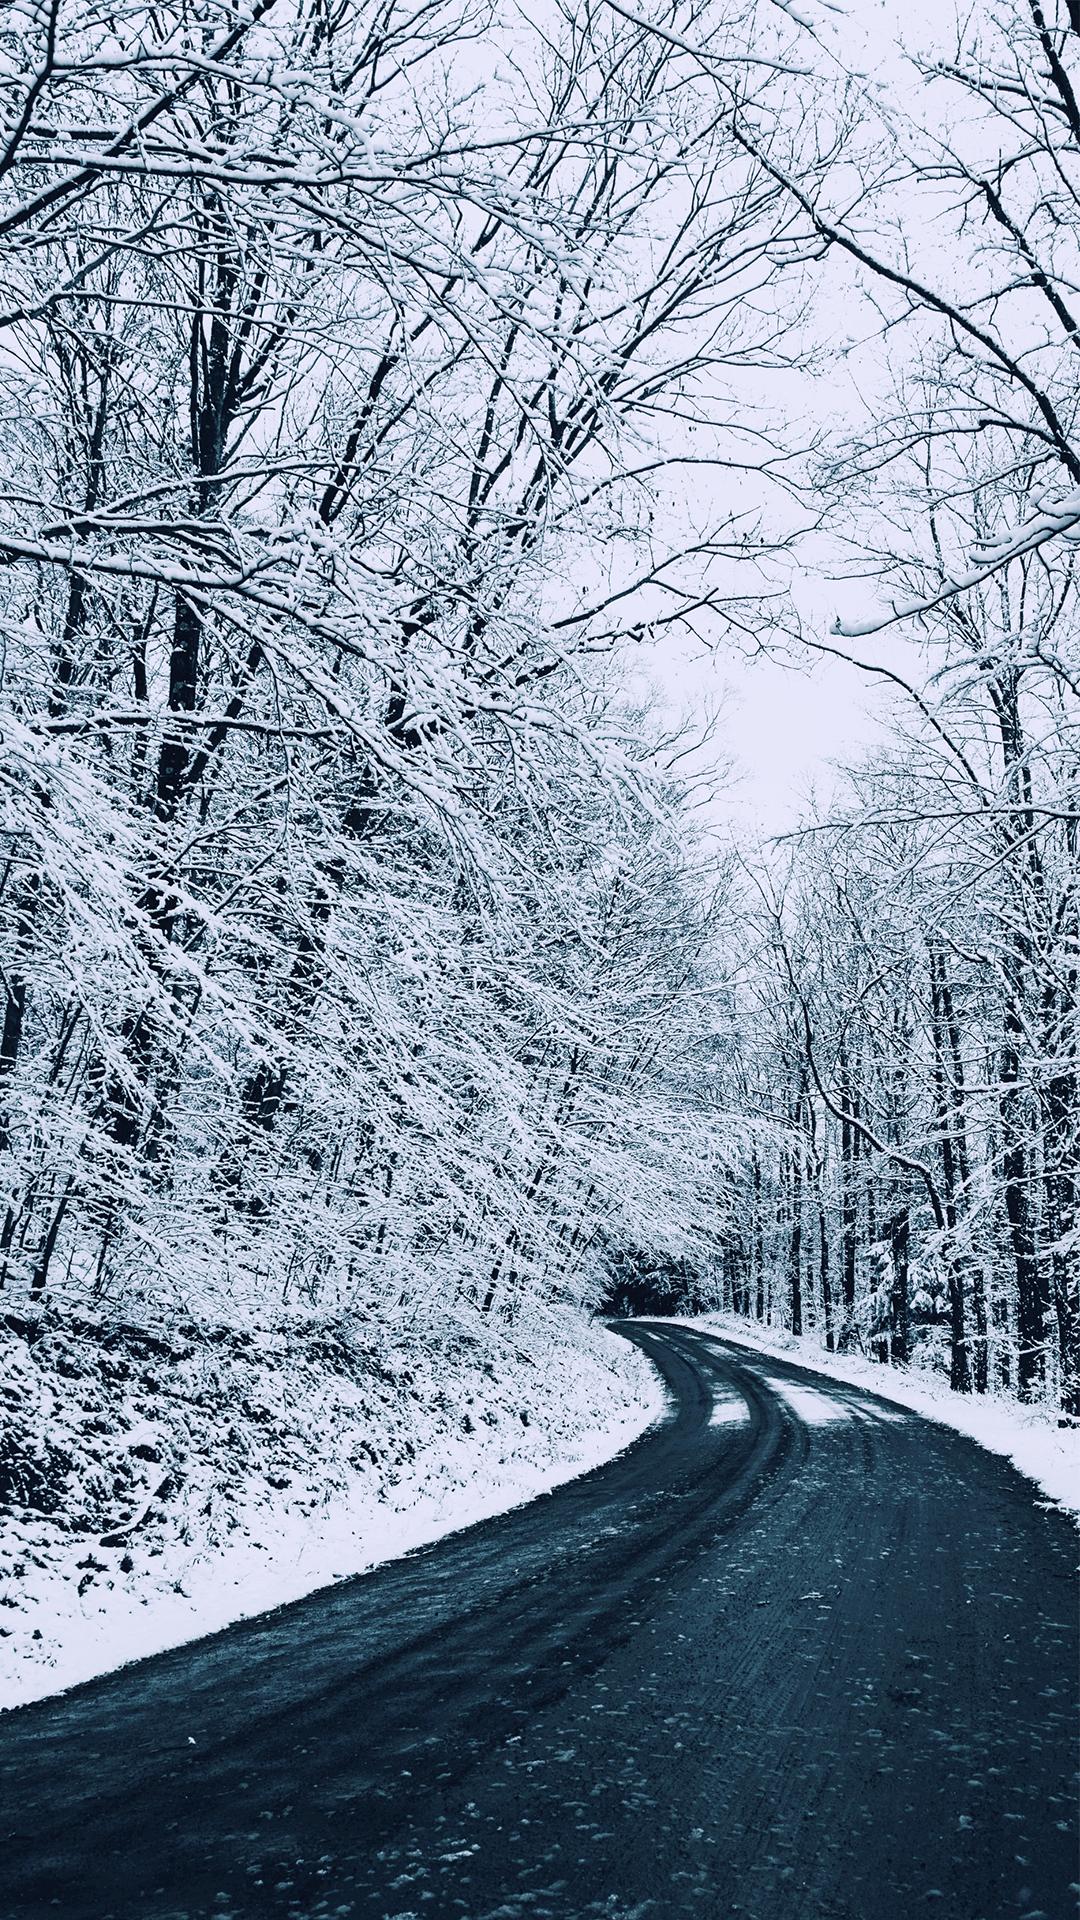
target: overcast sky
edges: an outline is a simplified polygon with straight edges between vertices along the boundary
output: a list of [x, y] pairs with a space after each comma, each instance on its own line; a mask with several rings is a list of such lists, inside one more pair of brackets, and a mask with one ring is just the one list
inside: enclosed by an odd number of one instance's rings
[[[833, 763], [850, 763], [885, 736], [902, 696], [856, 666], [807, 653], [803, 671], [765, 654], [748, 658], [728, 646], [711, 655], [689, 649], [674, 657], [667, 641], [643, 667], [666, 690], [675, 706], [708, 711], [727, 695], [714, 757], [733, 760], [733, 777], [721, 782], [714, 812], [741, 837], [788, 832], [807, 813], [810, 794], [824, 807], [838, 787]], [[882, 349], [880, 311], [863, 294], [847, 260], [834, 254], [820, 267], [811, 331], [836, 352], [812, 374], [793, 371], [754, 376], [745, 373], [735, 390], [752, 407], [778, 407], [789, 423], [801, 418], [808, 439], [817, 423], [860, 425], [891, 383], [890, 366], [905, 340], [892, 334], [888, 352]], [[827, 58], [830, 48], [845, 71], [861, 77], [865, 108], [893, 120], [899, 110], [936, 127], [945, 103], [905, 60], [905, 51], [949, 50], [956, 30], [957, 8], [927, 0], [808, 0], [790, 13], [811, 23]], [[800, 546], [792, 583], [804, 629], [829, 644], [835, 619], [861, 619], [881, 608], [873, 581], [844, 580], [845, 560], [824, 541]], [[859, 657], [920, 678], [912, 631], [894, 627], [879, 637], [840, 644]], [[960, 265], [951, 242], [943, 253], [922, 218], [913, 218], [912, 231], [894, 234], [890, 244], [915, 247], [928, 273], [947, 279]], [[746, 476], [730, 480], [736, 505], [748, 492]], [[771, 512], [763, 493], [766, 524]]]

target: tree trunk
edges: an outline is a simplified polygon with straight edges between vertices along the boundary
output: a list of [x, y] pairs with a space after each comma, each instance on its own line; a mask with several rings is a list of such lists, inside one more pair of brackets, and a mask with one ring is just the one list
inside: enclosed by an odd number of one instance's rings
[[753, 1161], [753, 1275], [755, 1295], [755, 1317], [759, 1323], [765, 1320], [764, 1271], [764, 1234], [762, 1210], [762, 1176], [759, 1154], [755, 1151]]
[[819, 1273], [826, 1346], [827, 1351], [835, 1352], [836, 1341], [834, 1307], [831, 1288], [829, 1239], [827, 1214], [823, 1202], [819, 1201], [818, 1214], [818, 1243]]
[[1047, 1304], [1039, 1265], [1032, 1205], [1031, 1116], [1021, 1090], [1021, 1067], [1026, 1027], [1025, 1012], [1031, 1000], [1032, 942], [1027, 928], [1034, 922], [1033, 907], [1044, 903], [1045, 883], [1032, 803], [1032, 782], [1020, 705], [1021, 670], [1014, 666], [995, 676], [990, 685], [1001, 737], [1006, 790], [1011, 804], [1006, 827], [1009, 860], [1005, 869], [1015, 890], [1005, 968], [1004, 1028], [999, 1057], [999, 1111], [1002, 1133], [1002, 1176], [1006, 1218], [1016, 1277], [1018, 1341], [1017, 1376], [1020, 1400], [1036, 1399], [1045, 1380]]
[[1037, 1399], [1045, 1378], [1046, 1336], [1046, 1304], [1039, 1267], [1031, 1206], [1031, 1172], [1024, 1134], [1023, 1105], [1019, 1089], [1020, 1059], [1015, 1037], [1021, 1028], [1014, 1006], [1006, 1012], [1006, 1037], [1000, 1053], [1000, 1114], [1003, 1140], [1002, 1163], [1003, 1198], [1016, 1278], [1018, 1352], [1017, 1377], [1019, 1398], [1023, 1401]]
[[801, 1336], [803, 1331], [802, 1264], [802, 1201], [803, 1179], [801, 1146], [797, 1138], [792, 1151], [792, 1217], [789, 1255], [791, 1332], [796, 1336]]
[[944, 1254], [949, 1298], [950, 1384], [956, 1392], [971, 1392], [972, 1378], [966, 1326], [966, 1283], [971, 1267], [970, 1255], [961, 1238], [960, 1208], [967, 1200], [966, 1134], [962, 1110], [962, 1083], [955, 1079], [950, 1087], [949, 1072], [951, 1064], [954, 1076], [960, 1072], [959, 1043], [943, 953], [932, 944], [929, 950], [932, 1024], [934, 1101], [943, 1179], [942, 1195], [946, 1228]]
[[857, 1184], [859, 1149], [859, 1133], [852, 1120], [857, 1118], [857, 1105], [845, 1055], [842, 1061], [841, 1097], [844, 1117], [841, 1126], [841, 1232], [843, 1309], [838, 1347], [842, 1353], [850, 1349], [854, 1337], [857, 1269], [858, 1200]]
[[909, 1362], [911, 1357], [909, 1264], [910, 1252], [910, 1217], [907, 1207], [903, 1206], [893, 1214], [889, 1227], [892, 1266], [890, 1312], [890, 1340], [892, 1359], [902, 1364]]

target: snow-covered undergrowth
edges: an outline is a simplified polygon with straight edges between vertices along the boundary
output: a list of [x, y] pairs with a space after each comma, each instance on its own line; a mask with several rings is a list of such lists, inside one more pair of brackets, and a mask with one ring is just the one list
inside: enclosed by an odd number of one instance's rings
[[635, 1347], [576, 1314], [519, 1320], [510, 1334], [481, 1320], [398, 1329], [293, 1319], [276, 1327], [122, 1324], [45, 1309], [0, 1317], [0, 1706], [26, 1702], [294, 1598], [531, 1497], [621, 1451], [660, 1414], [665, 1399], [656, 1372]]
[[743, 1318], [713, 1312], [682, 1321], [752, 1350], [782, 1357], [821, 1374], [860, 1387], [954, 1429], [1008, 1459], [1050, 1499], [1080, 1517], [1080, 1432], [1058, 1426], [1056, 1416], [1044, 1407], [1019, 1405], [1014, 1399], [996, 1395], [972, 1396], [956, 1393], [939, 1376], [924, 1369], [885, 1366], [854, 1354], [829, 1354], [807, 1337], [797, 1338], [783, 1330], [749, 1325]]

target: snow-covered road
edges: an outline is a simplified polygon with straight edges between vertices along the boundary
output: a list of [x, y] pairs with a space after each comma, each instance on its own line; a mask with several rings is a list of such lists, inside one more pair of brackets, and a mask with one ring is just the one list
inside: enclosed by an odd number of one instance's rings
[[1075, 1534], [1003, 1460], [893, 1404], [685, 1327], [626, 1328], [661, 1368], [673, 1397], [670, 1417], [618, 1459], [540, 1500], [305, 1601], [0, 1719], [0, 1914], [14, 1916], [341, 1920], [660, 1920], [694, 1913], [708, 1920], [896, 1920], [924, 1913], [961, 1920], [1064, 1915], [1074, 1871]]

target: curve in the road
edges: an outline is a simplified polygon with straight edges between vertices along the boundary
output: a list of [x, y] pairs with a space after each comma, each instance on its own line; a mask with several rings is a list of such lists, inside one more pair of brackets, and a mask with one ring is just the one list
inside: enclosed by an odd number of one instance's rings
[[1065, 1920], [1075, 1876], [1072, 1677], [1077, 1673], [1073, 1533], [1060, 1515], [1041, 1510], [1014, 1470], [967, 1441], [873, 1397], [685, 1328], [626, 1327], [662, 1371], [672, 1399], [668, 1418], [615, 1461], [531, 1504], [310, 1599], [0, 1719], [0, 1915], [170, 1920], [325, 1920], [662, 1920], [686, 1914], [754, 1920]]

